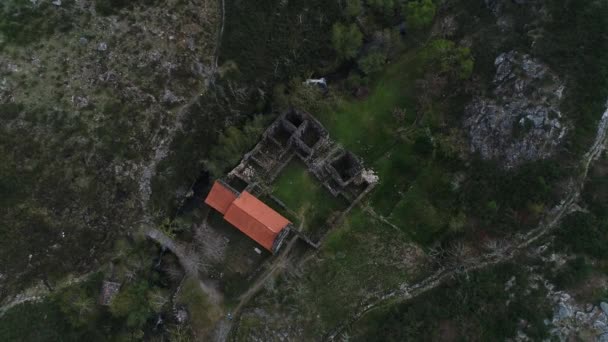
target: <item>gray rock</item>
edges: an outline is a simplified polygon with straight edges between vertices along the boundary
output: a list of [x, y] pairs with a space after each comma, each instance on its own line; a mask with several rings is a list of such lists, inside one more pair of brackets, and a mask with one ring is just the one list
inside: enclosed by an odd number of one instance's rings
[[62, 2], [62, 0], [53, 0], [51, 3], [56, 6], [61, 6]]
[[182, 101], [183, 99], [179, 97], [178, 97], [169, 90], [167, 89], [165, 89], [165, 91], [162, 97], [162, 102], [166, 104], [174, 104]]
[[498, 0], [485, 0], [486, 7], [495, 15], [497, 15], [502, 12], [502, 1]]
[[187, 311], [184, 307], [180, 307], [176, 309], [174, 313], [176, 319], [178, 323], [182, 324], [186, 322], [189, 318], [189, 316]]
[[608, 303], [604, 302], [601, 302], [600, 305], [601, 310], [605, 313], [604, 314], [608, 315]]
[[72, 101], [74, 105], [76, 108], [81, 109], [86, 107], [89, 105], [89, 101], [87, 97], [83, 96], [72, 96]]
[[79, 39], [79, 43], [82, 45], [86, 45], [88, 43], [88, 39], [85, 37], [80, 37]]
[[484, 159], [495, 159], [501, 161], [506, 168], [512, 168], [524, 162], [547, 158], [552, 155], [565, 136], [567, 129], [561, 121], [560, 105], [564, 86], [557, 76], [544, 64], [528, 55], [513, 51], [499, 55], [495, 60], [496, 72], [493, 82], [494, 88], [492, 97], [476, 97], [465, 109], [465, 120], [464, 125], [469, 134], [471, 148], [472, 152], [479, 152]]
[[107, 43], [103, 42], [100, 42], [97, 46], [97, 51], [102, 51], [102, 52], [107, 50], [108, 48]]
[[604, 332], [608, 332], [608, 326], [605, 322], [598, 320], [593, 323], [593, 327], [598, 330]]
[[563, 303], [559, 303], [556, 308], [555, 317], [556, 319], [561, 320], [572, 317], [573, 313], [571, 308]]

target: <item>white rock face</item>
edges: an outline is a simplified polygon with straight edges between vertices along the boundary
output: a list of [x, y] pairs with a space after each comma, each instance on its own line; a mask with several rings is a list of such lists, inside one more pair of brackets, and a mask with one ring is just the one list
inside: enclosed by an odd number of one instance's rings
[[361, 177], [367, 182], [370, 184], [374, 184], [378, 182], [379, 178], [372, 169], [364, 169], [361, 173]]
[[524, 162], [547, 158], [552, 155], [566, 134], [567, 128], [563, 122], [562, 115], [559, 109], [561, 103], [564, 86], [558, 77], [544, 64], [528, 55], [513, 51], [499, 55], [495, 60], [496, 72], [494, 79], [494, 89], [491, 97], [476, 97], [465, 109], [466, 116], [464, 125], [469, 134], [471, 151], [480, 153], [482, 158], [499, 160], [506, 168], [512, 168]]

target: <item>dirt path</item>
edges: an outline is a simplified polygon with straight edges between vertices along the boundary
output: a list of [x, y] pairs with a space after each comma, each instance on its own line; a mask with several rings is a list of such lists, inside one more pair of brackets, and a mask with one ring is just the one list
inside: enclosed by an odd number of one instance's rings
[[[157, 242], [157, 243], [171, 251], [178, 259], [181, 265], [184, 269], [187, 275], [200, 280], [197, 259], [199, 258], [195, 255], [190, 255], [186, 252], [186, 248], [181, 244], [176, 242], [171, 238], [162, 232], [155, 228], [148, 228], [145, 233], [147, 237]], [[203, 281], [199, 281], [201, 289], [207, 296], [209, 298], [210, 302], [219, 307], [221, 307], [223, 300], [223, 295], [212, 286], [207, 284]]]
[[550, 210], [538, 226], [526, 234], [516, 238], [513, 242], [502, 245], [500, 250], [479, 257], [466, 260], [454, 267], [445, 267], [438, 270], [430, 276], [415, 284], [402, 283], [398, 288], [386, 292], [362, 305], [358, 311], [325, 336], [326, 340], [332, 341], [340, 338], [345, 331], [349, 327], [371, 311], [389, 303], [403, 302], [411, 299], [437, 287], [445, 281], [463, 273], [474, 271], [508, 261], [557, 227], [562, 218], [575, 209], [592, 163], [599, 158], [607, 147], [608, 141], [608, 102], [607, 108], [599, 122], [596, 137], [594, 142], [581, 161], [581, 171], [579, 175], [571, 179], [569, 184], [570, 190], [568, 195], [555, 207]]
[[220, 53], [220, 49], [223, 37], [224, 28], [225, 24], [225, 0], [219, 0], [221, 4], [220, 8], [221, 14], [220, 29], [219, 27], [218, 33], [217, 42], [214, 54], [214, 64], [216, 71], [218, 68], [218, 62]]
[[[47, 287], [42, 284], [37, 285], [29, 288], [16, 295], [5, 300], [0, 307], [0, 318], [10, 309], [18, 305], [29, 302], [35, 302], [43, 300], [46, 297], [52, 293]], [[70, 286], [87, 280], [92, 273], [86, 273], [76, 277], [69, 277], [64, 280], [54, 285], [54, 291], [60, 290]]]
[[[298, 239], [298, 235], [292, 237], [273, 262], [256, 280], [239, 298], [239, 302], [236, 307], [232, 310], [230, 319], [225, 317], [216, 327], [214, 341], [218, 342], [222, 342], [227, 340], [236, 320], [239, 316], [242, 309], [262, 288], [268, 280], [282, 270], [286, 268], [289, 253], [296, 243]], [[301, 229], [302, 225], [298, 228]]]
[[287, 256], [297, 241], [298, 237], [294, 235], [267, 270], [265, 270], [263, 274], [259, 276], [249, 289], [243, 294], [239, 298], [239, 304], [234, 308], [233, 314], [235, 317], [239, 314], [242, 309], [257, 292], [263, 287], [267, 280], [273, 276], [279, 271], [286, 268], [288, 259]]

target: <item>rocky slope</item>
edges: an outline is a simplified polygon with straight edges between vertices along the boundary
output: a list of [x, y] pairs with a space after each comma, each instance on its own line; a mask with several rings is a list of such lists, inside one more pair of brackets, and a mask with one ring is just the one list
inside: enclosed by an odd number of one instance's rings
[[[115, 235], [131, 231], [150, 210], [147, 205], [157, 164], [171, 152], [172, 141], [181, 121], [194, 113], [187, 108], [204, 93], [215, 72], [215, 56], [221, 15], [218, 1], [200, 0], [149, 2], [135, 2], [106, 14], [101, 0], [54, 1], [41, 0], [28, 2], [10, 1], [3, 4], [11, 17], [10, 25], [18, 25], [23, 36], [11, 37], [11, 26], [0, 25], [0, 154], [2, 189], [9, 188], [7, 207], [1, 212], [0, 298], [38, 279], [56, 280], [69, 272], [81, 273], [101, 262]], [[40, 27], [40, 18], [63, 20], [67, 24], [60, 29]], [[13, 186], [20, 191], [9, 191]]]
[[484, 159], [497, 159], [509, 169], [526, 162], [547, 158], [553, 155], [567, 133], [567, 126], [560, 110], [560, 106], [565, 86], [556, 74], [540, 61], [526, 54], [511, 51], [500, 55], [495, 59], [496, 72], [493, 81], [492, 97], [478, 96], [465, 109], [465, 128], [468, 132], [472, 152], [479, 152]]

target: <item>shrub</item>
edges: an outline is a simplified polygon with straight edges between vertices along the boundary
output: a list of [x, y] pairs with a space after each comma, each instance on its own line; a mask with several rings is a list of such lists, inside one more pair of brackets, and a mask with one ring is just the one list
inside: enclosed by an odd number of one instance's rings
[[68, 32], [72, 27], [72, 18], [63, 10], [55, 10], [49, 2], [43, 2], [36, 6], [32, 5], [29, 1], [14, 1], [0, 5], [0, 48], [3, 43], [7, 43], [19, 45], [26, 45], [37, 41], [44, 37], [51, 35], [57, 30], [61, 32]]
[[562, 223], [560, 228], [556, 234], [560, 243], [569, 248], [572, 252], [586, 254], [593, 257], [600, 258], [608, 258], [608, 221], [598, 221], [592, 214], [577, 212], [566, 217]]
[[154, 312], [152, 305], [149, 299], [150, 284], [145, 280], [141, 280], [136, 283], [131, 284], [121, 290], [111, 302], [110, 311], [114, 317], [126, 319], [126, 326], [134, 330], [141, 329]]
[[120, 10], [124, 8], [131, 7], [137, 3], [141, 3], [145, 5], [150, 5], [154, 4], [157, 0], [95, 0], [95, 10], [100, 14], [105, 16], [114, 14]]
[[266, 127], [268, 116], [258, 115], [244, 124], [242, 128], [231, 126], [226, 129], [219, 137], [216, 146], [211, 150], [209, 159], [207, 161], [207, 167], [214, 176], [218, 177], [224, 173], [228, 168], [235, 166], [242, 157], [245, 152], [252, 148], [259, 139]]
[[[494, 215], [498, 212], [502, 213], [510, 211], [527, 211], [530, 204], [539, 205], [552, 205], [556, 194], [549, 185], [558, 181], [562, 176], [556, 161], [545, 160], [527, 164], [516, 170], [505, 170], [492, 161], [484, 161], [480, 159], [474, 159], [469, 171], [469, 177], [461, 194], [468, 208], [470, 216], [480, 216], [495, 223], [499, 220], [509, 220], [509, 215]], [[524, 225], [518, 224], [523, 229]]]
[[418, 242], [423, 244], [430, 243], [442, 230], [446, 225], [444, 214], [436, 207], [431, 203], [424, 190], [417, 187], [412, 187], [405, 195], [395, 206], [391, 214], [390, 219], [405, 230], [412, 234], [413, 239]]
[[441, 74], [445, 74], [457, 80], [462, 80], [470, 78], [474, 65], [474, 61], [469, 48], [457, 46], [454, 42], [443, 39], [436, 39], [429, 43], [425, 49], [422, 55], [426, 69], [430, 72], [437, 72]]
[[381, 71], [386, 61], [384, 54], [377, 52], [372, 52], [359, 59], [358, 64], [360, 69], [367, 75], [376, 73]]
[[565, 113], [570, 114], [575, 121], [573, 134], [569, 135], [571, 140], [572, 148], [576, 151], [583, 151], [587, 148], [595, 134], [598, 119], [605, 108], [605, 102], [608, 95], [608, 37], [605, 29], [608, 25], [608, 2], [604, 1], [550, 0], [546, 2], [550, 19], [544, 28], [541, 38], [534, 45], [534, 52], [549, 63], [552, 67], [571, 79], [563, 106]]
[[10, 120], [16, 118], [21, 112], [24, 108], [23, 105], [15, 103], [6, 103], [4, 104], [0, 104], [0, 118], [2, 118]]
[[569, 260], [559, 272], [554, 276], [553, 282], [561, 289], [565, 288], [569, 288], [578, 284], [589, 277], [592, 272], [592, 267], [586, 262], [584, 257], [578, 257], [572, 260]]
[[346, 3], [345, 12], [348, 17], [352, 18], [356, 17], [360, 15], [362, 11], [362, 4], [361, 0], [347, 0]]
[[87, 293], [84, 288], [74, 286], [63, 291], [57, 296], [57, 302], [61, 311], [73, 327], [78, 328], [89, 324], [95, 320], [98, 313], [94, 297]]
[[[442, 323], [449, 323], [452, 340], [461, 341], [498, 341], [513, 338], [519, 327], [533, 340], [542, 340], [548, 336], [548, 328], [542, 321], [552, 313], [545, 299], [545, 289], [529, 291], [527, 275], [514, 264], [498, 265], [496, 269], [470, 273], [456, 281], [449, 282], [412, 300], [369, 315], [359, 322], [359, 331], [363, 332], [354, 336], [356, 341], [439, 341], [447, 338], [440, 333]], [[510, 291], [505, 291], [505, 283], [514, 276], [516, 281]], [[520, 325], [523, 319], [529, 323], [525, 326]]]
[[337, 53], [339, 58], [345, 60], [354, 58], [362, 45], [363, 40], [363, 36], [356, 24], [350, 24], [349, 26], [339, 23], [333, 25], [332, 34], [332, 44]]
[[394, 0], [366, 0], [366, 2], [371, 9], [375, 11], [380, 13], [389, 14], [394, 11], [395, 4]]
[[424, 28], [429, 26], [432, 22], [435, 16], [436, 8], [432, 0], [418, 0], [408, 2], [405, 7], [406, 17], [406, 22], [408, 23], [409, 27], [415, 30]]
[[212, 327], [212, 323], [218, 319], [221, 313], [217, 307], [210, 303], [208, 297], [202, 290], [198, 279], [189, 276], [184, 282], [176, 302], [181, 305], [186, 305], [191, 318], [191, 325], [199, 339], [203, 339], [208, 329]]

